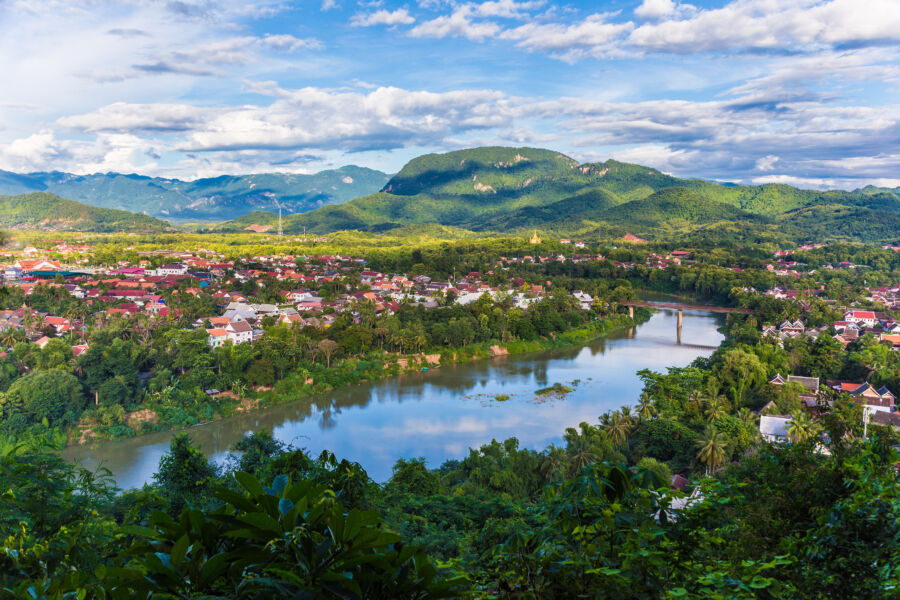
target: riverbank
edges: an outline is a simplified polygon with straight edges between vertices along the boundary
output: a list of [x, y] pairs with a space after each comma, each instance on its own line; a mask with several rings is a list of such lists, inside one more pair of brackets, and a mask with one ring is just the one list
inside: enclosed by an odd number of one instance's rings
[[[562, 444], [562, 431], [581, 422], [595, 423], [602, 413], [637, 402], [644, 384], [637, 372], [643, 369], [664, 372], [670, 367], [686, 367], [699, 356], [708, 356], [722, 340], [720, 314], [685, 313], [685, 345], [676, 345], [674, 333], [677, 316], [674, 311], [654, 311], [648, 320], [633, 328], [615, 328], [585, 344], [544, 341], [557, 346], [551, 349], [505, 356], [495, 359], [449, 363], [437, 368], [404, 371], [398, 377], [379, 377], [353, 385], [343, 385], [328, 393], [306, 396], [299, 401], [279, 403], [187, 429], [192, 440], [213, 462], [225, 464], [231, 447], [250, 431], [268, 430], [279, 441], [317, 456], [325, 449], [342, 459], [360, 463], [375, 481], [387, 481], [398, 458], [424, 457], [433, 467], [492, 441], [516, 437], [522, 448], [544, 449], [548, 444]], [[62, 455], [90, 469], [109, 468], [121, 488], [138, 487], [151, 480], [170, 444], [173, 432], [158, 432], [123, 440], [68, 447]], [[575, 390], [561, 398], [545, 399], [536, 393], [559, 383]], [[507, 401], [497, 401], [498, 396], [509, 396]]]
[[[67, 446], [89, 445], [94, 442], [128, 439], [151, 433], [176, 431], [214, 422], [237, 415], [248, 415], [265, 408], [312, 399], [341, 388], [399, 376], [403, 374], [501, 356], [511, 356], [582, 345], [615, 332], [629, 329], [647, 321], [651, 314], [649, 310], [638, 310], [633, 319], [625, 315], [614, 315], [593, 321], [555, 336], [526, 341], [515, 341], [503, 344], [495, 341], [432, 352], [401, 355], [380, 351], [373, 351], [363, 357], [339, 361], [329, 367], [317, 365], [310, 369], [300, 369], [290, 373], [270, 388], [228, 390], [207, 396], [210, 409], [205, 420], [187, 418], [172, 413], [184, 410], [177, 406], [156, 405], [148, 403], [125, 415], [130, 435], [117, 428], [118, 435], [106, 435], [95, 429], [95, 423], [81, 423], [67, 435]], [[164, 427], [159, 424], [172, 422], [179, 418], [184, 422], [181, 426]]]

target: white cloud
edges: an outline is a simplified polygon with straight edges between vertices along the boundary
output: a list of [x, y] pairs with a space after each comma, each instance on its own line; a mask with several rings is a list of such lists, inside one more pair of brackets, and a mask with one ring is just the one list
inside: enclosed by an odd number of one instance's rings
[[768, 156], [758, 158], [755, 166], [756, 170], [763, 171], [771, 171], [780, 158], [774, 155], [766, 155]]
[[[200, 107], [183, 104], [142, 104], [114, 103], [89, 112], [59, 119], [58, 127], [79, 134], [78, 139], [61, 139], [51, 130], [16, 140], [0, 153], [0, 167], [14, 169], [67, 168], [75, 171], [133, 163], [130, 170], [155, 171], [177, 159], [177, 169], [202, 168], [205, 174], [217, 174], [216, 169], [243, 172], [277, 166], [307, 167], [309, 153], [381, 152], [406, 148], [445, 149], [484, 144], [524, 144], [549, 146], [587, 156], [606, 154], [683, 176], [700, 176], [711, 179], [753, 181], [762, 172], [769, 176], [800, 176], [837, 182], [852, 188], [900, 170], [900, 156], [878, 154], [878, 148], [900, 148], [900, 106], [868, 107], [830, 105], [788, 98], [776, 103], [755, 105], [752, 96], [705, 101], [663, 100], [636, 102], [610, 102], [580, 98], [543, 99], [510, 96], [495, 90], [484, 89], [429, 92], [392, 87], [336, 89], [317, 88], [285, 89], [270, 81], [251, 86], [250, 91], [272, 98], [270, 103], [232, 107]], [[163, 159], [148, 158], [148, 147]]]
[[320, 11], [329, 11], [339, 7], [336, 0], [323, 0], [321, 4]]
[[439, 17], [423, 23], [410, 30], [409, 35], [413, 37], [441, 38], [450, 37], [461, 37], [476, 41], [480, 41], [495, 36], [501, 31], [501, 27], [495, 23], [487, 21], [473, 22], [472, 18], [474, 11], [473, 5], [464, 5], [458, 7], [449, 15]]
[[515, 40], [518, 46], [531, 50], [548, 52], [565, 60], [572, 61], [587, 55], [608, 55], [616, 53], [615, 42], [620, 35], [631, 30], [633, 26], [629, 23], [609, 23], [607, 15], [593, 14], [582, 21], [571, 25], [530, 23], [505, 31], [500, 35], [500, 39]]
[[868, 44], [900, 41], [900, 6], [893, 0], [867, 0], [863, 9], [855, 0], [836, 0], [826, 1], [802, 0], [792, 3], [785, 3], [774, 0], [735, 0], [720, 8], [697, 11], [691, 18], [666, 20], [659, 23], [647, 23], [635, 29], [627, 41], [634, 47], [663, 52], [692, 53], [711, 51], [784, 51], [842, 44]]
[[673, 15], [676, 11], [676, 4], [671, 0], [644, 0], [641, 5], [634, 10], [634, 14], [641, 18], [658, 18]]
[[491, 0], [483, 3], [473, 5], [473, 9], [474, 13], [481, 17], [492, 17], [514, 19], [519, 19], [528, 18], [529, 12], [541, 7], [545, 4], [545, 0], [520, 1], [512, 0]]
[[350, 23], [353, 26], [365, 27], [379, 25], [386, 25], [390, 26], [397, 25], [408, 25], [415, 22], [415, 18], [410, 15], [407, 9], [399, 9], [392, 11], [382, 9], [372, 13], [362, 14], [356, 14], [351, 18]]
[[275, 50], [290, 52], [302, 49], [321, 50], [324, 46], [319, 40], [311, 38], [298, 38], [292, 35], [286, 34], [267, 34], [258, 42], [261, 44]]
[[[878, 46], [900, 42], [900, 5], [894, 0], [868, 0], [862, 10], [856, 0], [799, 0], [787, 3], [776, 0], [733, 0], [718, 8], [702, 9], [672, 0], [646, 0], [634, 10], [635, 16], [646, 22], [640, 23], [620, 19], [618, 14], [593, 14], [576, 21], [550, 20], [551, 12], [540, 23], [532, 12], [542, 4], [538, 1], [493, 0], [488, 2], [453, 4], [451, 12], [418, 25], [409, 33], [414, 37], [463, 37], [479, 42], [495, 36], [519, 42], [519, 46], [534, 51], [543, 51], [569, 62], [587, 57], [603, 58], [628, 54], [635, 56], [648, 52], [682, 54], [717, 53], [786, 53], [811, 52], [827, 48]], [[531, 18], [532, 22], [517, 28], [507, 29], [491, 21], [475, 22], [473, 18]]]
[[204, 114], [211, 113], [212, 109], [203, 109], [183, 104], [133, 104], [118, 102], [101, 108], [88, 114], [76, 115], [60, 118], [57, 123], [65, 128], [87, 132], [109, 131], [114, 132], [176, 132], [189, 131], [201, 123]]

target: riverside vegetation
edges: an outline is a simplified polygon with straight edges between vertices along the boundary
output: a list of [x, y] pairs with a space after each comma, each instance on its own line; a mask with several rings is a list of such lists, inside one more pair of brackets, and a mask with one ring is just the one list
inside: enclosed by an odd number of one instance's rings
[[[505, 294], [460, 306], [445, 295], [438, 310], [402, 301], [392, 315], [378, 315], [362, 300], [326, 327], [289, 327], [265, 320], [256, 342], [211, 349], [195, 321], [216, 314], [216, 300], [178, 284], [162, 292], [170, 317], [97, 315], [59, 286], [3, 287], [0, 309], [28, 307], [85, 322], [85, 329], [54, 336], [40, 350], [10, 329], [0, 333], [0, 495], [0, 598], [499, 598], [513, 600], [556, 598], [897, 598], [900, 581], [900, 511], [895, 430], [864, 421], [859, 400], [825, 390], [815, 420], [804, 411], [801, 386], [767, 384], [777, 373], [856, 381], [900, 390], [900, 354], [870, 333], [842, 343], [834, 337], [843, 306], [896, 314], [874, 299], [875, 288], [900, 282], [900, 255], [894, 250], [844, 241], [897, 242], [897, 190], [868, 188], [851, 192], [816, 192], [781, 186], [721, 186], [613, 161], [582, 165], [549, 150], [488, 148], [416, 158], [377, 194], [285, 219], [286, 238], [246, 233], [245, 226], [278, 218], [259, 214], [209, 228], [218, 234], [165, 233], [166, 223], [112, 212], [98, 226], [47, 223], [61, 205], [55, 197], [5, 199], [23, 211], [12, 225], [54, 229], [78, 228], [80, 233], [28, 232], [28, 243], [83, 242], [94, 245], [87, 264], [136, 263], [153, 250], [207, 248], [252, 269], [259, 254], [364, 256], [368, 269], [448, 280], [476, 270], [490, 286], [541, 286], [550, 292], [527, 308], [513, 308]], [[212, 465], [186, 435], [175, 436], [151, 485], [116, 491], [108, 475], [66, 465], [54, 448], [85, 433], [113, 439], [159, 428], [179, 428], [270, 402], [293, 400], [359, 381], [422, 366], [430, 353], [445, 362], [488, 356], [493, 345], [517, 352], [585, 341], [631, 322], [622, 303], [640, 290], [652, 290], [753, 309], [752, 316], [729, 315], [720, 349], [684, 368], [639, 373], [646, 384], [640, 398], [622, 398], [623, 407], [563, 431], [562, 443], [542, 449], [522, 448], [515, 438], [492, 442], [439, 466], [399, 459], [388, 482], [373, 482], [361, 467], [326, 452], [315, 458], [260, 431], [240, 442], [225, 466]], [[770, 444], [759, 438], [757, 412], [766, 407], [793, 418], [786, 443]], [[257, 302], [276, 303], [292, 283], [249, 280], [234, 290]], [[820, 334], [781, 340], [761, 334], [761, 326], [799, 320]], [[349, 291], [330, 281], [309, 284], [324, 299]], [[570, 294], [577, 289], [594, 296], [587, 311]], [[586, 260], [563, 236], [587, 239]], [[685, 493], [670, 488], [674, 473], [686, 478]], [[650, 243], [622, 244], [625, 233], [644, 236]], [[305, 229], [325, 234], [314, 242], [298, 235]], [[89, 349], [73, 358], [71, 347], [82, 341]], [[691, 260], [673, 260], [674, 250], [688, 251]], [[535, 227], [545, 239], [527, 244]]]
[[[565, 431], [564, 444], [539, 451], [521, 448], [514, 438], [470, 450], [468, 455], [431, 469], [420, 460], [397, 460], [392, 478], [382, 486], [371, 481], [362, 468], [325, 452], [317, 458], [278, 442], [264, 431], [245, 437], [225, 467], [211, 465], [185, 434], [174, 438], [151, 485], [117, 495], [106, 477], [72, 467], [34, 441], [6, 450], [0, 457], [0, 475], [7, 490], [1, 507], [0, 598], [121, 597], [171, 598], [300, 596], [318, 598], [893, 598], [898, 584], [897, 550], [900, 545], [896, 436], [890, 429], [872, 426], [863, 440], [861, 407], [840, 396], [815, 422], [793, 429], [794, 443], [775, 445], [759, 441], [751, 408], [771, 399], [789, 409], [798, 403], [799, 390], [786, 386], [777, 392], [765, 383], [768, 371], [792, 359], [789, 351], [760, 339], [754, 326], [737, 317], [728, 321], [726, 343], [709, 358], [667, 373], [642, 373], [647, 386], [640, 402]], [[668, 488], [673, 470], [686, 474], [702, 493], [685, 511], [670, 506], [680, 494]], [[804, 363], [819, 374], [849, 367], [828, 351], [815, 352]], [[779, 316], [790, 313], [789, 303], [772, 303]], [[815, 427], [827, 433], [825, 455]]]
[[[766, 383], [776, 372], [845, 379], [866, 377], [879, 386], [900, 384], [900, 357], [868, 335], [843, 348], [826, 328], [821, 335], [777, 342], [760, 334], [760, 324], [803, 318], [809, 327], [826, 326], [839, 317], [838, 305], [868, 306], [867, 287], [892, 281], [900, 271], [896, 252], [861, 246], [838, 245], [794, 253], [805, 274], [780, 276], [765, 267], [771, 256], [760, 250], [706, 246], [700, 241], [691, 264], [650, 267], [663, 246], [607, 250], [605, 260], [510, 263], [503, 274], [560, 290], [524, 311], [484, 298], [470, 305], [429, 311], [408, 304], [391, 317], [375, 316], [359, 305], [359, 322], [337, 320], [327, 331], [268, 326], [258, 343], [213, 349], [185, 325], [208, 310], [202, 298], [183, 293], [171, 298], [183, 321], [142, 329], [140, 320], [114, 319], [90, 325], [85, 334], [99, 350], [77, 361], [49, 344], [39, 352], [17, 343], [2, 361], [5, 446], [0, 457], [0, 598], [178, 598], [299, 596], [313, 598], [893, 598], [900, 583], [900, 518], [894, 430], [870, 424], [864, 440], [861, 404], [836, 394], [815, 421], [795, 418], [789, 444], [767, 444], [758, 437], [756, 411], [771, 402], [781, 414], [800, 414], [802, 389]], [[522, 448], [515, 438], [490, 443], [439, 466], [415, 459], [399, 460], [389, 481], [375, 484], [360, 466], [326, 453], [314, 458], [261, 432], [243, 439], [224, 468], [211, 464], [184, 434], [175, 437], [151, 485], [117, 494], [108, 477], [68, 465], [48, 446], [83, 415], [71, 409], [80, 406], [116, 435], [116, 413], [143, 405], [159, 411], [162, 426], [185, 424], [229, 410], [201, 392], [214, 384], [262, 399], [291, 393], [311, 375], [320, 390], [378, 373], [389, 350], [476, 356], [493, 343], [525, 349], [589, 338], [626, 319], [617, 303], [633, 297], [636, 287], [675, 292], [753, 308], [753, 316], [729, 315], [725, 341], [712, 356], [667, 373], [643, 372], [644, 393], [621, 408], [564, 431], [563, 444], [540, 450]], [[490, 271], [515, 243], [491, 239], [427, 245], [420, 250], [377, 248], [368, 256], [370, 268], [447, 276], [450, 272]], [[4, 305], [70, 308], [70, 297], [40, 286], [26, 299], [6, 290]], [[673, 473], [682, 474], [699, 494], [684, 510], [671, 506], [682, 494], [669, 486]], [[575, 307], [568, 290], [585, 289], [599, 300], [589, 312]], [[796, 301], [752, 292], [780, 286], [801, 291]], [[278, 285], [251, 290], [261, 300], [274, 300]], [[90, 407], [91, 393], [102, 386], [105, 406]], [[847, 261], [867, 268], [823, 269]], [[272, 391], [252, 392], [255, 385], [274, 385]]]

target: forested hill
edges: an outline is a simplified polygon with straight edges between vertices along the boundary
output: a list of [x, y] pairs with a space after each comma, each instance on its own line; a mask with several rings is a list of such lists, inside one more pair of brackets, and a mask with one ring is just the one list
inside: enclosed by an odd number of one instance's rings
[[225, 176], [189, 181], [116, 173], [81, 175], [59, 172], [43, 172], [22, 174], [0, 171], [0, 194], [16, 194], [40, 191], [53, 193], [63, 197], [94, 206], [140, 212], [167, 219], [223, 221], [236, 218], [259, 209], [278, 212], [276, 201], [280, 203], [285, 214], [300, 213], [331, 204], [338, 204], [379, 190], [389, 180], [389, 175], [375, 170], [354, 166], [347, 166], [308, 175], [273, 173], [237, 176]]
[[[614, 161], [582, 164], [558, 152], [531, 148], [484, 147], [441, 154], [427, 154], [409, 162], [377, 192], [346, 203], [288, 217], [284, 222], [287, 232], [351, 230], [381, 231], [416, 224], [433, 223], [477, 231], [521, 232], [534, 228], [556, 233], [585, 233], [597, 230], [654, 237], [736, 224], [752, 229], [800, 237], [825, 234], [848, 239], [879, 241], [889, 238], [900, 221], [900, 197], [897, 190], [870, 187], [851, 192], [805, 190], [778, 184], [754, 186], [722, 185], [698, 179], [680, 179], [648, 167]], [[220, 225], [219, 230], [238, 230], [250, 224], [244, 221]], [[878, 228], [868, 229], [860, 225], [859, 220], [880, 223]], [[851, 215], [856, 224], [845, 223], [845, 215]], [[259, 220], [271, 222], [271, 218], [258, 214]]]
[[50, 193], [38, 192], [11, 196], [0, 196], [0, 226], [12, 229], [35, 229], [98, 232], [160, 232], [171, 228], [168, 222], [147, 215], [112, 209], [100, 208], [65, 199]]

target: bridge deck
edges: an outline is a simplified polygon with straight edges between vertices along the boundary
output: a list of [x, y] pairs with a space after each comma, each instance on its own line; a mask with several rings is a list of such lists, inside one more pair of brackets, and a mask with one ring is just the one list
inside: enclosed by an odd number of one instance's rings
[[729, 307], [711, 306], [705, 305], [695, 305], [679, 303], [659, 302], [626, 301], [619, 303], [620, 305], [661, 309], [690, 310], [711, 312], [718, 313], [729, 313], [752, 314], [752, 309]]

